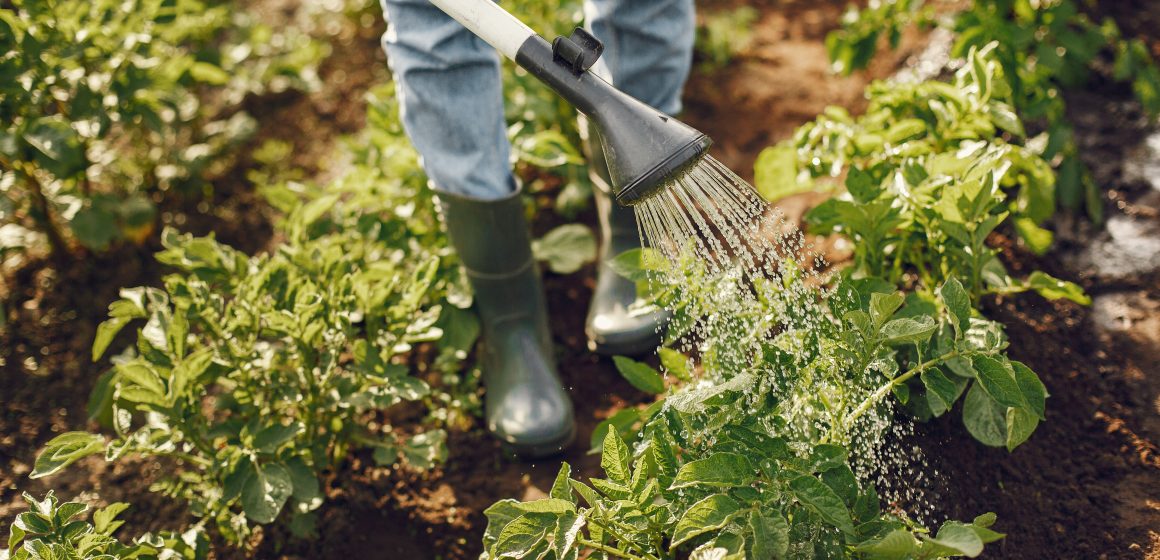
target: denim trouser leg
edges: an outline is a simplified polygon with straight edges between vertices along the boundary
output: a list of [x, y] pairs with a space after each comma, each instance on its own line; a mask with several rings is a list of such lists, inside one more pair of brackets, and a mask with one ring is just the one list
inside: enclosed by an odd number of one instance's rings
[[510, 162], [510, 146], [506, 134], [499, 56], [494, 49], [426, 0], [382, 0], [389, 27], [382, 40], [397, 87], [404, 129], [421, 156], [422, 164], [431, 181], [439, 190], [482, 199], [497, 199], [510, 194], [514, 188]]
[[681, 94], [690, 70], [695, 33], [695, 13], [693, 0], [585, 0], [584, 11], [587, 28], [606, 46], [602, 59], [611, 73], [614, 84], [618, 89], [671, 116], [681, 111]]
[[[514, 185], [509, 161], [511, 148], [506, 137], [498, 53], [426, 0], [381, 0], [389, 25], [382, 42], [398, 87], [404, 129], [422, 157], [423, 167], [438, 190], [485, 199], [496, 199], [511, 194]], [[694, 30], [693, 0], [586, 0], [584, 10], [589, 28], [605, 45], [604, 60], [618, 88], [668, 114], [680, 112], [680, 96], [691, 65]]]

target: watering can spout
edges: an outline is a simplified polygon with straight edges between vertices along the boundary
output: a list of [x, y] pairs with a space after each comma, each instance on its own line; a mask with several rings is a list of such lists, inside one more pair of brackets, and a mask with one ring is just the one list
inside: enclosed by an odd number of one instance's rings
[[677, 120], [618, 90], [589, 70], [602, 51], [599, 42], [582, 28], [578, 28], [570, 37], [559, 37], [552, 45], [538, 35], [528, 38], [518, 50], [515, 61], [554, 90], [588, 117], [599, 133], [613, 184], [614, 197], [619, 204], [626, 206], [634, 205], [662, 191], [670, 181], [701, 158], [712, 143], [708, 136]]

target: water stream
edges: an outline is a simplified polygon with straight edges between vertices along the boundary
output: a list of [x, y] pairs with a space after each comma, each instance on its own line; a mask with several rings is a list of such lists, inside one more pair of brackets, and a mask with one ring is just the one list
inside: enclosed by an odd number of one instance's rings
[[[805, 241], [804, 234], [742, 179], [708, 155], [655, 196], [635, 206], [642, 240], [665, 257], [672, 267], [656, 274], [655, 282], [679, 291], [673, 311], [683, 335], [672, 344], [684, 352], [698, 356], [707, 373], [698, 383], [705, 386], [723, 383], [746, 372], [773, 378], [765, 387], [773, 387], [779, 411], [761, 411], [761, 395], [741, 394], [737, 413], [766, 418], [777, 416], [790, 420], [777, 434], [798, 441], [824, 441], [832, 432], [837, 413], [819, 403], [843, 401], [848, 409], [865, 399], [884, 378], [876, 371], [848, 372], [840, 357], [814, 345], [815, 338], [835, 335], [841, 320], [832, 310], [849, 308], [833, 299], [841, 295], [831, 289], [825, 262]], [[895, 417], [892, 401], [862, 418], [833, 441], [851, 450], [852, 466], [863, 482], [872, 482], [887, 500], [912, 503], [914, 517], [925, 522], [932, 508], [922, 494], [915, 477], [927, 472], [918, 448], [906, 442], [914, 426]], [[801, 358], [797, 365], [784, 367], [761, 358], [772, 345]], [[811, 353], [833, 368], [803, 367]]]

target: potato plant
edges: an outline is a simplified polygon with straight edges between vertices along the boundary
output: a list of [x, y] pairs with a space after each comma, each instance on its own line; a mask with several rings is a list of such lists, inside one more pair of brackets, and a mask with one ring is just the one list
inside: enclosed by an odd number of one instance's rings
[[[664, 370], [680, 382], [653, 406], [623, 410], [596, 429], [606, 479], [573, 480], [566, 465], [547, 499], [524, 503], [505, 499], [488, 510], [485, 557], [577, 558], [591, 553], [608, 558], [931, 558], [980, 555], [985, 545], [1004, 536], [990, 529], [996, 516], [984, 514], [971, 523], [947, 522], [933, 534], [898, 511], [882, 512], [876, 491], [864, 482], [899, 408], [923, 420], [957, 411], [966, 430], [982, 444], [1013, 450], [1027, 440], [1045, 417], [1047, 390], [1032, 369], [1007, 357], [1003, 326], [980, 316], [974, 307], [982, 295], [1033, 290], [1046, 297], [1088, 302], [1079, 287], [1037, 271], [1025, 280], [1013, 280], [985, 240], [998, 226], [1009, 222], [1032, 250], [1042, 253], [1051, 245], [1051, 233], [1039, 226], [1055, 212], [1056, 185], [1045, 137], [1027, 139], [1004, 68], [990, 46], [972, 50], [952, 83], [878, 83], [870, 87], [868, 114], [855, 119], [835, 108], [799, 130], [793, 140], [766, 151], [757, 164], [758, 187], [770, 199], [813, 188], [816, 178], [845, 176], [846, 195], [823, 203], [807, 215], [814, 232], [839, 232], [855, 241], [854, 261], [825, 292], [805, 287], [794, 261], [782, 260], [777, 278], [739, 280], [728, 275], [709, 277], [694, 259], [672, 266], [645, 250], [619, 256], [615, 265], [658, 304], [675, 311], [666, 339], [670, 345], [694, 337], [699, 366], [669, 346], [659, 351]], [[616, 367], [637, 389], [665, 394], [664, 377], [645, 364], [618, 357]]]
[[758, 189], [771, 199], [815, 188], [816, 181], [845, 175], [846, 195], [828, 200], [806, 215], [811, 231], [824, 234], [838, 232], [855, 242], [853, 275], [880, 278], [898, 285], [908, 273], [918, 277], [919, 289], [932, 290], [950, 278], [960, 277], [974, 299], [988, 293], [1014, 293], [1031, 290], [1053, 300], [1062, 297], [1086, 304], [1088, 300], [1079, 287], [1036, 270], [1026, 280], [1013, 279], [985, 240], [996, 228], [1008, 223], [1029, 248], [1040, 255], [1049, 249], [1054, 234], [1040, 226], [1055, 212], [1056, 178], [1043, 152], [1043, 139], [1026, 140], [1024, 127], [1010, 105], [1011, 89], [991, 46], [971, 53], [952, 85], [936, 81], [917, 83], [877, 82], [868, 88], [870, 104], [865, 115], [855, 118], [837, 108], [798, 129], [793, 139], [763, 152], [756, 165]]
[[[700, 371], [695, 374], [685, 357], [670, 349], [662, 349], [661, 361], [674, 378], [690, 380], [654, 406], [628, 412], [637, 422], [611, 421], [601, 443], [604, 479], [574, 480], [565, 465], [547, 499], [525, 503], [505, 499], [487, 510], [486, 558], [575, 558], [590, 553], [612, 558], [932, 558], [980, 555], [984, 545], [1004, 536], [990, 529], [994, 514], [981, 515], [971, 523], [947, 522], [933, 534], [898, 512], [882, 512], [877, 493], [854, 473], [859, 454], [883, 440], [882, 422], [864, 422], [870, 414], [889, 420], [896, 402], [928, 416], [944, 415], [966, 394], [961, 416], [968, 430], [984, 444], [1014, 448], [1027, 439], [1043, 416], [1046, 392], [1033, 372], [1003, 355], [1006, 343], [999, 325], [974, 316], [966, 289], [952, 279], [931, 299], [901, 295], [884, 283], [844, 280], [824, 299], [813, 289], [795, 291], [784, 284], [756, 283], [758, 305], [745, 305], [740, 315], [727, 302], [735, 297], [726, 287], [691, 270], [692, 277], [674, 281], [653, 295], [682, 313], [702, 316]], [[620, 358], [617, 365], [637, 387], [663, 393], [664, 378], [644, 364]], [[634, 268], [632, 263], [656, 261], [628, 254], [618, 261], [622, 271], [642, 281], [648, 278], [647, 266]], [[724, 315], [705, 313], [710, 309], [729, 309]], [[805, 312], [811, 320], [794, 320]]]
[[[212, 240], [165, 231], [159, 260], [178, 271], [164, 278], [164, 288], [129, 288], [110, 307], [110, 319], [100, 326], [93, 348], [93, 359], [101, 358], [122, 328], [141, 320], [135, 344], [113, 359], [114, 368], [100, 380], [92, 398], [92, 412], [112, 426], [113, 436], [73, 431], [51, 439], [36, 461], [33, 477], [48, 476], [87, 455], [103, 453], [108, 461], [132, 455], [169, 457], [181, 465], [176, 474], [157, 489], [188, 501], [194, 514], [212, 519], [227, 540], [242, 542], [253, 524], [270, 523], [283, 516], [298, 535], [312, 532], [313, 512], [324, 500], [321, 473], [337, 468], [353, 449], [369, 449], [378, 463], [427, 468], [445, 457], [444, 432], [438, 428], [398, 430], [369, 412], [416, 405], [430, 410], [435, 426], [455, 421], [450, 411], [469, 408], [452, 401], [444, 383], [461, 383], [458, 368], [480, 329], [474, 315], [448, 302], [470, 305], [470, 296], [461, 290], [458, 265], [446, 249], [412, 151], [384, 144], [373, 153], [389, 154], [398, 176], [383, 176], [391, 167], [359, 166], [324, 190], [298, 186], [270, 192], [280, 203], [287, 203], [296, 188], [301, 198], [280, 227], [287, 241], [271, 253], [250, 257]], [[442, 350], [426, 375], [417, 376], [405, 359], [413, 344], [437, 340]]]
[[827, 48], [835, 69], [846, 74], [865, 67], [879, 48], [879, 38], [886, 33], [892, 48], [897, 46], [902, 30], [911, 26], [943, 26], [955, 34], [951, 57], [966, 57], [971, 50], [994, 44], [994, 58], [1001, 66], [1011, 89], [1011, 104], [1017, 116], [1045, 130], [1043, 157], [1058, 169], [1058, 205], [1071, 209], [1085, 208], [1095, 221], [1101, 220], [1103, 208], [1097, 188], [1078, 159], [1073, 130], [1066, 118], [1066, 89], [1082, 86], [1102, 58], [1112, 62], [1112, 79], [1130, 85], [1139, 101], [1151, 115], [1160, 114], [1160, 71], [1144, 40], [1126, 37], [1112, 18], [1095, 21], [1076, 0], [975, 0], [961, 4], [949, 17], [940, 17], [922, 0], [884, 0], [864, 9], [853, 9], [844, 17], [843, 27], [827, 36]]
[[19, 0], [0, 7], [0, 176], [0, 222], [4, 229], [4, 251], [22, 251], [46, 243], [59, 258], [71, 253], [73, 241], [97, 251], [120, 239], [141, 242], [153, 229], [160, 192], [203, 188], [225, 160], [254, 132], [254, 120], [238, 109], [245, 95], [292, 87], [310, 87], [322, 46], [294, 30], [276, 32], [235, 11], [232, 3], [207, 0], [60, 1], [51, 3]]
[[180, 558], [186, 560], [202, 560], [208, 556], [208, 542], [204, 534], [195, 528], [180, 534], [176, 533], [145, 534], [130, 544], [121, 543], [113, 535], [124, 523], [118, 516], [130, 506], [124, 503], [115, 503], [93, 512], [90, 522], [81, 518], [90, 506], [79, 502], [60, 502], [51, 489], [42, 501], [26, 493], [22, 495], [30, 510], [17, 515], [11, 528], [6, 549], [0, 550], [0, 560], [158, 560], [170, 558]]

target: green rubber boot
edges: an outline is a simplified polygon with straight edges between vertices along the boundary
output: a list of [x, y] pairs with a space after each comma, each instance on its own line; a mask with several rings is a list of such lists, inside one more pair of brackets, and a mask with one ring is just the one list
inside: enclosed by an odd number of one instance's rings
[[489, 430], [501, 441], [507, 450], [522, 458], [539, 458], [559, 453], [573, 440], [575, 432], [572, 403], [562, 387], [556, 369], [547, 319], [547, 308], [537, 268], [530, 247], [530, 236], [518, 190], [510, 196], [497, 200], [483, 200], [443, 193], [439, 195], [450, 239], [467, 271], [483, 326], [483, 382], [485, 386], [485, 414]]
[[[602, 239], [596, 283], [586, 323], [586, 332], [591, 350], [604, 355], [638, 355], [653, 352], [663, 339], [661, 329], [670, 316], [666, 310], [656, 308], [641, 310], [629, 308], [637, 299], [635, 283], [617, 274], [608, 263], [612, 259], [623, 252], [641, 247], [641, 240], [634, 209], [617, 205], [611, 198], [612, 186], [609, 171], [597, 131], [588, 126], [585, 143], [589, 164], [589, 174], [594, 186], [594, 193]], [[581, 131], [586, 128], [586, 123], [581, 119]]]

